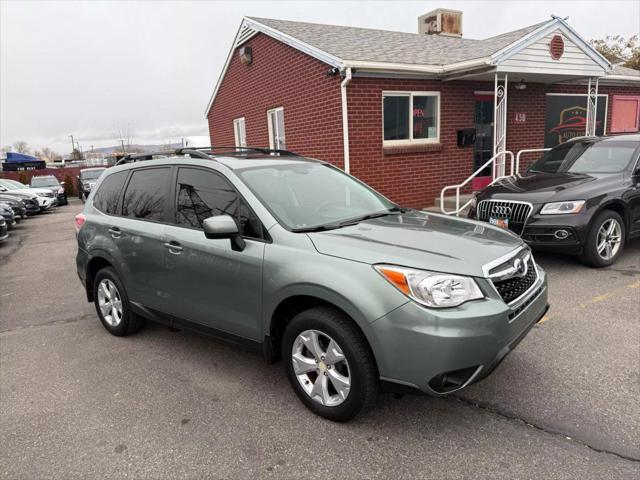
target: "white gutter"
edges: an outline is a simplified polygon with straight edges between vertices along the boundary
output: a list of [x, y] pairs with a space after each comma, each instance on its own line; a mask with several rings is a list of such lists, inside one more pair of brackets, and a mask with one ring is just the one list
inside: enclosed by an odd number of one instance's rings
[[347, 87], [352, 78], [352, 71], [350, 67], [346, 69], [345, 77], [340, 84], [341, 88], [342, 117], [343, 137], [344, 170], [347, 174], [350, 172], [349, 142], [349, 133], [347, 103]]
[[600, 80], [607, 80], [622, 81], [632, 83], [640, 82], [640, 76], [618, 75], [620, 74], [612, 75], [606, 74], [605, 76], [601, 77], [600, 76]]

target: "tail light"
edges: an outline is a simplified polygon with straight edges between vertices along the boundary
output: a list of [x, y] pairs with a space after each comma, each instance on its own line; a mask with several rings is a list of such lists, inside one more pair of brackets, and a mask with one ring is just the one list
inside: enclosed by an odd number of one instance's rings
[[86, 218], [84, 214], [81, 213], [75, 216], [75, 228], [77, 234], [85, 222]]

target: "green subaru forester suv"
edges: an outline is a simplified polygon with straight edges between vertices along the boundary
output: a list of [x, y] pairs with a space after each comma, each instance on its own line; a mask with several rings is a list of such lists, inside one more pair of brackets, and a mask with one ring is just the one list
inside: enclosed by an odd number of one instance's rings
[[114, 336], [135, 333], [146, 319], [181, 328], [191, 328], [261, 352], [269, 363], [282, 359], [290, 383], [300, 399], [312, 412], [335, 421], [346, 421], [374, 403], [378, 389], [419, 390], [435, 396], [455, 392], [487, 376], [523, 338], [548, 309], [546, 275], [521, 239], [505, 230], [479, 222], [402, 208], [332, 165], [281, 151], [241, 148], [224, 151], [182, 149], [172, 153], [131, 156], [104, 172], [90, 195], [83, 212], [76, 217], [78, 273], [104, 327]]

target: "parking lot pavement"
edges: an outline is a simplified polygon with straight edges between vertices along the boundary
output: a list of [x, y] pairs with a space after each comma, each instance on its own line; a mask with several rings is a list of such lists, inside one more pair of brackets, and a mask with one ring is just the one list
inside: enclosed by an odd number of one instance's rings
[[0, 248], [0, 472], [2, 478], [62, 477], [67, 478], [177, 477], [252, 478], [386, 477], [407, 478], [637, 478], [640, 473], [639, 404], [640, 241], [629, 245], [624, 257], [613, 269], [589, 270], [568, 257], [536, 256], [550, 274], [552, 310], [491, 377], [456, 398], [436, 399], [420, 396], [394, 397], [382, 394], [376, 409], [348, 424], [335, 424], [318, 418], [304, 408], [286, 382], [281, 365], [266, 366], [260, 357], [187, 332], [173, 332], [153, 324], [132, 337], [116, 338], [104, 332], [86, 298], [75, 273], [73, 219], [81, 205], [74, 203], [49, 214], [26, 220]]

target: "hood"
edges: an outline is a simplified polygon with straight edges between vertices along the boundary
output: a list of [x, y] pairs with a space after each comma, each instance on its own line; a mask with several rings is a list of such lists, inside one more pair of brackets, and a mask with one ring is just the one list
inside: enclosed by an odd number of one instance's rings
[[6, 192], [2, 192], [1, 195], [4, 197], [12, 197], [18, 199], [35, 199], [36, 195], [35, 194], [23, 191], [12, 190], [11, 193]]
[[482, 269], [484, 265], [515, 250], [523, 244], [520, 238], [509, 232], [480, 222], [437, 214], [416, 211], [408, 213], [382, 217], [364, 221], [358, 224], [324, 232], [307, 233], [319, 253], [370, 264], [383, 263], [434, 271], [473, 276], [484, 276]]
[[44, 188], [24, 188], [26, 189], [21, 189], [11, 190], [5, 193], [13, 194], [15, 193], [32, 194], [36, 196], [46, 196], [51, 194], [52, 193], [50, 189]]
[[477, 196], [479, 200], [490, 198], [495, 199], [515, 199], [527, 201], [533, 204], [540, 204], [554, 201], [577, 200], [588, 198], [593, 191], [606, 191], [606, 187], [610, 184], [617, 188], [620, 184], [622, 174], [595, 175], [563, 173], [559, 174], [537, 173], [531, 172], [523, 175], [505, 178], [488, 187]]

